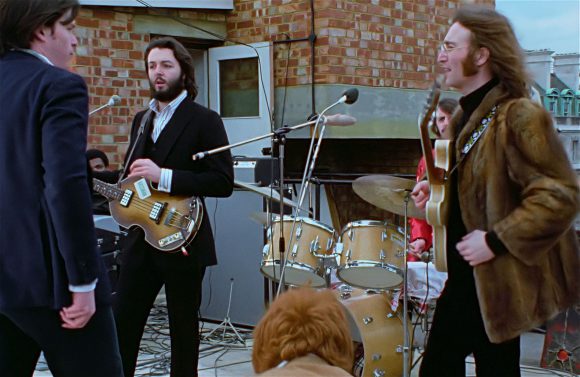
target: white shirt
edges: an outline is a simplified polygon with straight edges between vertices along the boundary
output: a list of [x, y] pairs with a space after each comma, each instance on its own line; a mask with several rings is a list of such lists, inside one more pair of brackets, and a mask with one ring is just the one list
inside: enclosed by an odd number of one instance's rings
[[[187, 96], [187, 91], [185, 89], [161, 111], [158, 110], [159, 104], [156, 99], [152, 99], [149, 103], [149, 108], [156, 114], [153, 122], [154, 127], [151, 136], [154, 143], [158, 140], [159, 136], [171, 119], [178, 107]], [[157, 190], [161, 191], [170, 192], [171, 188], [172, 176], [173, 170], [162, 168]]]

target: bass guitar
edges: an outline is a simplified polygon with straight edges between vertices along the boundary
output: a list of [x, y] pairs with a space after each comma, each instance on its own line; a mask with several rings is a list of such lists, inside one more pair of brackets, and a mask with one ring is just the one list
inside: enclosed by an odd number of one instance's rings
[[93, 179], [93, 189], [108, 199], [111, 215], [118, 224], [126, 228], [133, 226], [138, 226], [144, 230], [146, 242], [160, 251], [169, 252], [186, 251], [183, 247], [191, 242], [199, 230], [203, 216], [203, 206], [200, 198], [174, 195], [158, 191], [151, 186], [150, 182], [143, 178], [131, 177], [123, 180], [118, 184], [110, 184], [97, 179]]
[[429, 124], [437, 107], [441, 91], [439, 82], [435, 81], [434, 85], [428, 98], [423, 116], [419, 118], [419, 130], [423, 155], [425, 160], [426, 174], [430, 187], [430, 197], [426, 204], [425, 210], [427, 223], [432, 226], [433, 232], [433, 236], [434, 264], [436, 269], [441, 272], [447, 272], [447, 233], [446, 226], [448, 219], [449, 181], [445, 178], [450, 169], [451, 159], [451, 145], [449, 140], [435, 140], [435, 152], [433, 152], [429, 135]]

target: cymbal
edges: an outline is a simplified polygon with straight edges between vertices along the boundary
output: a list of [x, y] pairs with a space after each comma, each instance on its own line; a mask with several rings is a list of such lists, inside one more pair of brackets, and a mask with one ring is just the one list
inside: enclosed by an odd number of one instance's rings
[[[410, 194], [416, 183], [414, 180], [406, 179], [388, 175], [370, 175], [358, 178], [352, 183], [353, 189], [357, 195], [367, 202], [375, 206], [393, 213], [404, 216], [405, 208], [405, 198]], [[420, 219], [424, 219], [425, 215], [424, 211], [418, 209], [410, 197], [407, 206], [407, 216]]]
[[[270, 198], [280, 203], [280, 197], [279, 192], [268, 187], [260, 187], [255, 185], [251, 183], [234, 180], [235, 186], [243, 188], [256, 193], [265, 197]], [[284, 204], [294, 208], [298, 206], [297, 203], [287, 198], [284, 198]]]
[[269, 214], [265, 212], [254, 212], [249, 215], [249, 218], [262, 225], [267, 225], [268, 223]]

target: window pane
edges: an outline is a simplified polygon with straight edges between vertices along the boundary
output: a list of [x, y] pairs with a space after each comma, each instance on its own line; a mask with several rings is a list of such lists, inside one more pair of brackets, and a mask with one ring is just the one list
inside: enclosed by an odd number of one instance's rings
[[246, 59], [223, 60], [219, 62], [220, 78], [220, 111], [222, 117], [244, 117], [259, 116], [259, 85], [258, 58], [244, 58]]

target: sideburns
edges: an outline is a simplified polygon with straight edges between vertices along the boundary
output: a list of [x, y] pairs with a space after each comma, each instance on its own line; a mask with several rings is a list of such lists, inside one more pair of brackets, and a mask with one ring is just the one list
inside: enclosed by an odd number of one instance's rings
[[475, 59], [475, 50], [471, 48], [470, 48], [468, 54], [462, 63], [463, 72], [466, 77], [474, 76], [474, 75], [478, 73], [479, 70], [476, 64], [474, 63]]

